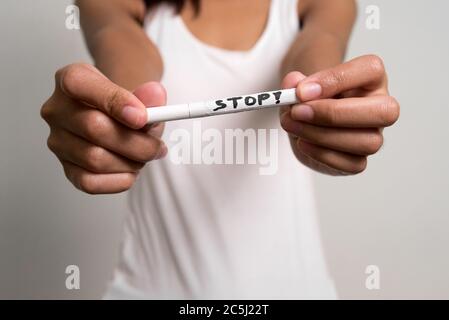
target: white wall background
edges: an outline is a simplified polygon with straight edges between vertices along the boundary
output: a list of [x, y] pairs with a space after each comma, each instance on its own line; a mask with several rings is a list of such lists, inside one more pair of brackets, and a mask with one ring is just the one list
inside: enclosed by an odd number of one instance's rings
[[[399, 123], [386, 131], [386, 143], [381, 154], [372, 158], [367, 172], [357, 177], [343, 178], [316, 176], [323, 238], [330, 268], [342, 298], [449, 298], [449, 153], [448, 149], [449, 129], [449, 51], [448, 30], [449, 2], [443, 0], [423, 1], [393, 0], [359, 0], [360, 15], [347, 58], [367, 53], [378, 53], [383, 57], [390, 74], [392, 92], [402, 104], [402, 114]], [[69, 0], [1, 0], [0, 5], [0, 151], [0, 298], [99, 298], [111, 273], [117, 257], [121, 226], [125, 211], [124, 196], [88, 196], [74, 190], [65, 178], [58, 162], [46, 149], [47, 126], [39, 118], [39, 107], [52, 91], [54, 70], [74, 61], [90, 61], [79, 32], [65, 29], [65, 9]], [[365, 288], [365, 267], [371, 264], [379, 265], [381, 272], [381, 290], [370, 291]], [[81, 290], [68, 291], [65, 287], [65, 266], [77, 264], [81, 270]], [[365, 7], [372, 4], [381, 8], [381, 29], [373, 32], [365, 28]]]

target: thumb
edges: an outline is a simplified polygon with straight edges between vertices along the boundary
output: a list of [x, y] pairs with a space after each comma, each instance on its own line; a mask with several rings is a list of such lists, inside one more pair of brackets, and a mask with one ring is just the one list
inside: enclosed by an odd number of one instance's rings
[[[300, 72], [298, 71], [291, 71], [293, 72], [289, 72], [283, 79], [281, 85], [282, 89], [287, 89], [296, 88], [300, 82], [306, 78], [306, 76]], [[282, 106], [279, 110], [280, 115], [290, 110], [290, 106]]]
[[285, 76], [282, 81], [282, 88], [285, 89], [295, 88], [298, 86], [299, 82], [305, 79], [306, 77], [305, 75], [298, 71], [292, 71]]
[[56, 90], [73, 99], [82, 102], [91, 107], [96, 108], [127, 126], [134, 129], [142, 128], [147, 122], [147, 118], [144, 105], [137, 97], [127, 90], [112, 82], [92, 66], [84, 64], [72, 64], [61, 69], [55, 74]]
[[[143, 84], [134, 90], [134, 95], [147, 107], [161, 106], [166, 104], [166, 91], [164, 87], [158, 82], [148, 82]], [[158, 123], [150, 126], [143, 127], [145, 131], [158, 137], [161, 137], [164, 129], [164, 123]]]
[[141, 85], [133, 91], [134, 94], [146, 107], [161, 106], [166, 104], [166, 92], [163, 86], [160, 83], [152, 81], [154, 82], [148, 82]]

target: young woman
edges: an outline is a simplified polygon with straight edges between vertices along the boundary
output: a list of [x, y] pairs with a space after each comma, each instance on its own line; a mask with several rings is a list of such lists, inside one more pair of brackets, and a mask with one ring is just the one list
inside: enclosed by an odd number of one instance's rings
[[[356, 12], [354, 0], [191, 0], [153, 1], [133, 0], [78, 0], [87, 45], [95, 61], [95, 66], [76, 63], [56, 71], [55, 91], [42, 108], [42, 116], [52, 129], [47, 143], [62, 163], [66, 176], [79, 189], [90, 194], [115, 193], [130, 189], [130, 211], [125, 226], [121, 259], [105, 297], [114, 298], [335, 298], [335, 291], [325, 266], [318, 233], [310, 169], [330, 175], [348, 175], [362, 172], [367, 166], [367, 157], [381, 149], [383, 128], [392, 125], [399, 116], [399, 105], [388, 93], [386, 73], [381, 59], [373, 54], [342, 63]], [[171, 133], [182, 132], [190, 139], [192, 156], [199, 152], [194, 147], [198, 125], [203, 131], [212, 128], [224, 133], [228, 129], [238, 130], [279, 129], [280, 133], [276, 141], [277, 170], [271, 175], [260, 175], [258, 167], [251, 163], [209, 165], [199, 162], [177, 164], [166, 156], [174, 142]], [[198, 101], [281, 88], [295, 88], [302, 103], [288, 107], [192, 120], [185, 120], [147, 126], [145, 107]]]

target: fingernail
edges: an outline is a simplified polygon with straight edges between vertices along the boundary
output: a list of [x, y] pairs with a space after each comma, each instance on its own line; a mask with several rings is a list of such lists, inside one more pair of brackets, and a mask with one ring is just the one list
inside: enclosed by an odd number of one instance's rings
[[123, 120], [134, 128], [139, 128], [142, 121], [141, 119], [142, 117], [142, 112], [138, 108], [130, 106], [125, 106], [122, 111], [121, 115]]
[[314, 113], [312, 108], [308, 105], [300, 104], [302, 105], [297, 105], [293, 107], [292, 108], [291, 113], [292, 117], [294, 120], [305, 121], [310, 121], [313, 119]]
[[300, 87], [300, 95], [302, 100], [307, 101], [319, 98], [322, 92], [322, 86], [317, 83], [306, 83], [301, 86]]

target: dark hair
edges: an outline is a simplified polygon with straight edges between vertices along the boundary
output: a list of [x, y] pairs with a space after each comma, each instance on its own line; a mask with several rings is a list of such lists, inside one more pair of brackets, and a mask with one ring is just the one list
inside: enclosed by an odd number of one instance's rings
[[197, 13], [199, 12], [200, 4], [200, 0], [145, 0], [147, 7], [149, 7], [162, 3], [168, 3], [174, 5], [176, 9], [177, 13], [180, 13], [186, 2], [186, 1], [190, 1], [193, 5], [195, 12]]

